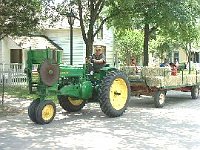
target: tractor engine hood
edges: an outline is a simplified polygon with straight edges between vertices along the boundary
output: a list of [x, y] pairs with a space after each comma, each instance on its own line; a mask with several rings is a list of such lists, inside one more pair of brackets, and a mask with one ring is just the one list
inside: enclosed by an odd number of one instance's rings
[[74, 76], [82, 77], [84, 74], [84, 68], [83, 67], [69, 66], [60, 66], [60, 77], [76, 77]]

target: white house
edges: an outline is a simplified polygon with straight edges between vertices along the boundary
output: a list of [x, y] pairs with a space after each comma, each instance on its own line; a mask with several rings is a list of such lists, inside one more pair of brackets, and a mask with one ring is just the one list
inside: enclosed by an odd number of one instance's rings
[[[48, 29], [44, 30], [43, 34], [45, 35], [54, 42], [60, 46], [63, 50], [63, 62], [67, 64], [69, 64], [70, 60], [70, 34], [69, 29], [59, 28], [61, 29]], [[82, 37], [81, 29], [77, 27], [73, 29], [73, 63], [74, 65], [81, 64], [85, 63], [86, 49], [85, 50], [86, 47]], [[113, 54], [114, 36], [111, 29], [107, 30], [104, 30], [101, 38], [96, 37], [94, 42], [94, 46], [99, 45], [103, 46], [106, 54], [106, 57], [107, 63], [112, 64], [113, 64]]]
[[39, 50], [46, 49], [47, 47], [51, 49], [60, 49], [61, 51], [61, 48], [54, 43], [52, 44], [51, 40], [50, 40], [46, 37], [36, 36], [32, 37], [28, 37], [22, 36], [24, 37], [6, 37], [0, 41], [0, 64], [4, 65], [5, 66], [9, 66], [10, 63], [12, 67], [14, 64], [18, 64], [22, 65], [22, 67], [21, 69], [25, 67], [25, 65], [27, 58], [27, 52], [30, 48], [32, 49]]
[[[25, 64], [27, 58], [26, 54], [27, 50], [32, 49], [44, 49], [48, 47], [55, 49], [62, 49], [63, 51], [63, 63], [68, 64], [70, 64], [70, 31], [69, 27], [65, 28], [58, 28], [52, 29], [54, 28], [43, 30], [42, 35], [44, 36], [40, 37], [20, 37], [16, 38], [10, 37], [6, 37], [2, 40], [0, 42], [0, 64], [19, 63]], [[86, 50], [85, 49], [85, 44], [83, 40], [80, 27], [74, 27], [73, 32], [73, 65], [76, 65], [85, 63]], [[113, 62], [113, 54], [114, 36], [112, 32], [112, 29], [108, 29], [104, 28], [100, 35], [95, 38], [94, 45], [101, 45], [103, 46], [105, 50], [107, 63], [111, 64], [112, 66]]]
[[[17, 61], [18, 63], [22, 63], [23, 61], [23, 59], [25, 59], [22, 51], [22, 47], [21, 47], [14, 42], [10, 37], [6, 37], [0, 41], [0, 63], [9, 64], [7, 63], [12, 63]], [[17, 58], [12, 58], [15, 56], [20, 56]]]

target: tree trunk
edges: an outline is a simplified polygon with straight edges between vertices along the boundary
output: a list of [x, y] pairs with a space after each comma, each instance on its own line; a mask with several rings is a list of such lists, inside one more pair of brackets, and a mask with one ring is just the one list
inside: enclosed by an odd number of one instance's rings
[[145, 24], [144, 31], [144, 42], [143, 53], [144, 55], [143, 66], [148, 66], [149, 59], [148, 50], [149, 36], [150, 33], [149, 28], [149, 24]]
[[92, 54], [93, 45], [93, 41], [92, 43], [89, 39], [86, 44], [86, 58], [89, 59], [89, 58]]
[[191, 64], [191, 43], [188, 44], [189, 46], [188, 52], [189, 54], [188, 58], [189, 62], [188, 61], [189, 64], [189, 75], [191, 72], [192, 67]]
[[93, 31], [93, 27], [92, 27], [88, 30], [87, 37], [87, 41], [85, 42], [86, 46], [86, 57], [87, 59], [92, 55], [93, 51], [93, 44], [94, 40]]

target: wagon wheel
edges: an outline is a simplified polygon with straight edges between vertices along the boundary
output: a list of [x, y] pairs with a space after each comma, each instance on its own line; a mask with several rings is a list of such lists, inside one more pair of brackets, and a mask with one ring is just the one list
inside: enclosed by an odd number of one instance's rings
[[166, 92], [164, 91], [157, 91], [154, 96], [154, 103], [156, 108], [162, 108], [164, 106], [166, 97]]
[[197, 86], [193, 86], [191, 92], [192, 99], [197, 99], [199, 96], [199, 86], [195, 85]]
[[164, 91], [165, 95], [167, 95], [167, 90]]
[[65, 110], [69, 112], [76, 112], [81, 110], [85, 105], [85, 101], [81, 99], [74, 98], [67, 96], [63, 95], [59, 95], [58, 98], [60, 106]]
[[103, 79], [99, 89], [99, 100], [101, 109], [107, 116], [112, 117], [117, 117], [122, 115], [127, 107], [130, 97], [130, 86], [126, 76], [121, 72], [117, 71], [118, 72], [112, 72], [110, 73]]
[[55, 103], [49, 100], [44, 100], [40, 102], [36, 110], [36, 119], [38, 124], [47, 124], [51, 122], [54, 118], [56, 113], [56, 108]]
[[32, 101], [28, 108], [28, 115], [31, 120], [36, 123], [37, 122], [36, 117], [36, 109], [40, 102], [39, 98], [37, 99]]

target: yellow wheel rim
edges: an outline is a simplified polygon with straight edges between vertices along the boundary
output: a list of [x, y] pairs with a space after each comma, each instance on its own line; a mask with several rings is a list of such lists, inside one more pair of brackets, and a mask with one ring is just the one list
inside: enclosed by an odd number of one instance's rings
[[72, 105], [77, 106], [81, 105], [83, 102], [83, 100], [79, 99], [74, 99], [70, 97], [68, 97], [68, 99]]
[[125, 105], [128, 97], [128, 88], [126, 82], [125, 83], [124, 79], [120, 78], [116, 78], [113, 82], [110, 88], [110, 99], [111, 105], [112, 105], [114, 109], [118, 110], [122, 109]]
[[45, 120], [49, 120], [53, 117], [54, 113], [54, 111], [55, 111], [53, 106], [49, 104], [45, 106], [42, 111], [42, 118]]

